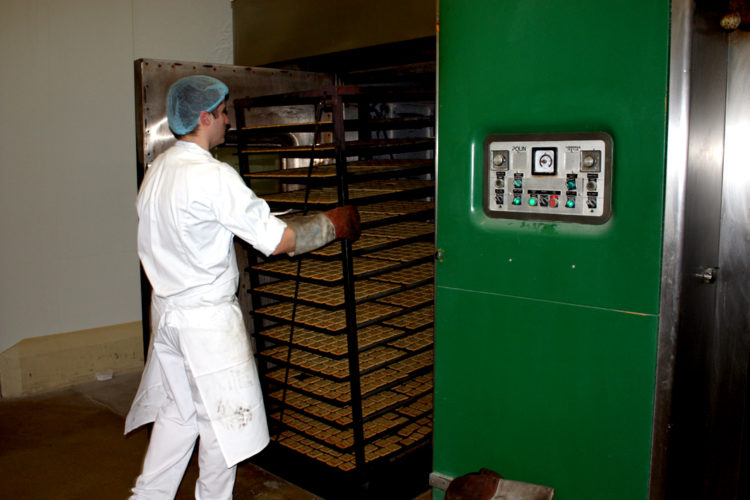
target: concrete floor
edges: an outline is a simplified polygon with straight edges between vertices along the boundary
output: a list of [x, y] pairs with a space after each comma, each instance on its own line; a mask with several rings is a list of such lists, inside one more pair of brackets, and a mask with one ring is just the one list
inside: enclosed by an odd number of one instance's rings
[[[139, 374], [116, 376], [108, 381], [94, 382], [51, 394], [20, 399], [0, 399], [0, 499], [108, 500], [127, 498], [140, 468], [148, 440], [145, 427], [123, 437], [124, 419], [138, 384]], [[316, 500], [320, 498], [245, 461], [238, 468], [234, 492], [234, 500]], [[194, 455], [175, 499], [191, 499], [199, 470]], [[426, 492], [416, 500], [429, 500], [430, 493]]]

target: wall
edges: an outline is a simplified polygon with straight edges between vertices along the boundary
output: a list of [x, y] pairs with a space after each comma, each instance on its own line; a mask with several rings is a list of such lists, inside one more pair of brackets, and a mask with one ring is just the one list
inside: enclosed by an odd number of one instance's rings
[[234, 40], [235, 64], [246, 65], [259, 65], [384, 44], [435, 36], [436, 0], [253, 0], [234, 0]]
[[140, 296], [134, 201], [136, 194], [134, 118], [133, 59], [148, 58], [223, 63], [233, 62], [231, 0], [138, 0], [107, 2], [92, 0], [3, 0], [0, 4], [0, 111], [5, 118], [0, 125], [0, 286], [0, 354], [22, 341], [60, 333], [87, 331], [93, 340], [100, 327], [129, 324], [140, 320]]

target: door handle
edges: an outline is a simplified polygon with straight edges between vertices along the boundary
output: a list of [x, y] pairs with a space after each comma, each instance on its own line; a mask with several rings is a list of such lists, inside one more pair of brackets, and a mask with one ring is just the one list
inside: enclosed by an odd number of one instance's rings
[[702, 267], [698, 272], [694, 274], [694, 277], [698, 279], [707, 284], [714, 283], [716, 279], [718, 272], [719, 267]]

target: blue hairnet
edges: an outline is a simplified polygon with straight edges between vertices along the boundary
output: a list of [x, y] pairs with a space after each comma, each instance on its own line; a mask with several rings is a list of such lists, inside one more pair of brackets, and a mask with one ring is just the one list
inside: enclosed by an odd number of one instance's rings
[[184, 135], [192, 131], [197, 126], [201, 111], [213, 111], [225, 98], [228, 94], [228, 88], [224, 83], [213, 77], [201, 75], [196, 75], [180, 79], [170, 87], [167, 98], [167, 115], [169, 127], [177, 135]]

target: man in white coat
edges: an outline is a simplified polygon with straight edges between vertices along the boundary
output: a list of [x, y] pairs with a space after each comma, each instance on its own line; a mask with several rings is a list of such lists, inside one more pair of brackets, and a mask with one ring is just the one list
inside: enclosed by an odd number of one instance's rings
[[137, 200], [139, 256], [153, 289], [151, 339], [146, 365], [137, 394], [126, 420], [125, 433], [149, 422], [155, 422], [142, 468], [133, 490], [133, 499], [165, 499], [174, 498], [198, 437], [200, 474], [195, 489], [196, 499], [231, 499], [237, 463], [259, 452], [269, 443], [269, 436], [257, 371], [236, 295], [239, 276], [232, 239], [236, 234], [265, 255], [287, 253], [294, 255], [315, 249], [337, 238], [356, 239], [359, 235], [359, 215], [351, 205], [284, 222], [270, 214], [268, 205], [254, 194], [232, 167], [213, 158], [208, 150], [222, 143], [229, 120], [226, 113], [227, 86], [209, 76], [193, 76], [181, 79], [170, 88], [167, 98], [168, 124], [179, 141], [156, 159], [145, 175]]

